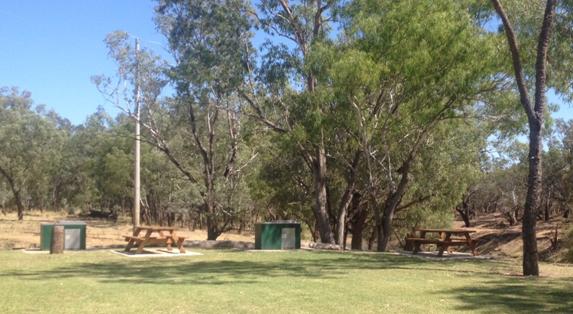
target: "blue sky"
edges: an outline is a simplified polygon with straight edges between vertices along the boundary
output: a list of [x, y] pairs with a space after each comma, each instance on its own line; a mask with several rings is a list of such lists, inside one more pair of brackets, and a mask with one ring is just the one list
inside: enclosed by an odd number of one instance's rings
[[46, 105], [76, 124], [84, 121], [86, 116], [96, 111], [97, 107], [101, 105], [108, 111], [114, 113], [118, 111], [111, 105], [107, 104], [90, 80], [91, 75], [103, 74], [112, 75], [115, 71], [115, 65], [107, 55], [107, 50], [103, 41], [106, 35], [115, 30], [124, 30], [141, 38], [143, 45], [161, 51], [161, 47], [156, 44], [165, 42], [162, 35], [157, 32], [152, 19], [154, 2], [143, 0], [83, 0], [79, 1], [63, 0], [20, 0], [16, 1], [3, 1], [0, 10], [0, 65], [0, 86], [16, 86], [31, 92], [35, 103]]
[[[165, 38], [155, 29], [153, 21], [153, 8], [156, 2], [148, 0], [18, 0], [16, 1], [2, 1], [0, 12], [0, 86], [15, 86], [31, 92], [36, 104], [44, 104], [76, 124], [82, 123], [88, 115], [96, 111], [98, 106], [102, 106], [113, 115], [118, 111], [110, 104], [106, 103], [90, 80], [90, 76], [101, 74], [112, 75], [115, 71], [115, 65], [108, 57], [106, 48], [103, 40], [108, 33], [117, 30], [123, 30], [140, 38], [143, 45], [164, 55]], [[560, 104], [561, 110], [553, 116], [573, 120], [573, 108], [553, 95], [549, 95], [549, 101]]]

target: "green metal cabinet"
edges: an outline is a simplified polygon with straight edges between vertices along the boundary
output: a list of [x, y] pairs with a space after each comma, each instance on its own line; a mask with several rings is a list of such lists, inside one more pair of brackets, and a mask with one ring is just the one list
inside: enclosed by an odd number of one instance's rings
[[279, 221], [275, 222], [257, 223], [255, 226], [255, 249], [272, 250], [277, 250], [300, 249], [301, 239], [301, 227], [300, 223], [291, 221]]
[[51, 244], [52, 242], [54, 226], [57, 225], [64, 225], [64, 237], [65, 235], [64, 248], [67, 250], [86, 250], [86, 223], [79, 221], [62, 221], [57, 223], [41, 223], [40, 238], [40, 250], [50, 250]]

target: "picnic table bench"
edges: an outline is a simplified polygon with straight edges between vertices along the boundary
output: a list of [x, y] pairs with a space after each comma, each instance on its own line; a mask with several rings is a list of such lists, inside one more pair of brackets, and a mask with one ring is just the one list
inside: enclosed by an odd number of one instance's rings
[[[166, 246], [168, 251], [171, 252], [173, 244], [176, 244], [180, 253], [186, 253], [183, 245], [185, 238], [176, 235], [177, 228], [172, 227], [152, 226], [139, 226], [134, 228], [133, 235], [124, 236], [126, 242], [128, 242], [124, 251], [129, 252], [133, 247], [137, 247], [136, 253], [143, 253], [144, 247], [147, 245], [162, 245]], [[146, 232], [143, 236], [139, 235], [144, 231]], [[158, 236], [151, 236], [155, 234]]]
[[[406, 248], [411, 247], [414, 254], [420, 251], [422, 244], [436, 244], [439, 251], [437, 256], [443, 256], [444, 251], [451, 253], [450, 246], [467, 246], [471, 251], [473, 256], [477, 255], [475, 242], [469, 234], [477, 232], [475, 230], [467, 229], [416, 229], [415, 234], [406, 237]], [[427, 238], [426, 234], [436, 233], [440, 236], [437, 238]]]

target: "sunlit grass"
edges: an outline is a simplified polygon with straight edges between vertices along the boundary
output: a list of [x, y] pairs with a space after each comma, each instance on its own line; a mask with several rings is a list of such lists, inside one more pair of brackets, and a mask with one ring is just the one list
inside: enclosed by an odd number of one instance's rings
[[233, 251], [203, 251], [203, 256], [173, 258], [133, 259], [113, 254], [107, 251], [89, 252], [67, 252], [62, 255], [25, 254], [17, 251], [1, 251], [0, 256], [0, 313], [56, 312], [61, 313], [128, 313], [253, 312], [358, 313], [369, 312], [438, 313], [459, 311], [492, 312], [566, 312], [573, 308], [573, 270], [567, 267], [550, 268], [559, 278], [530, 279], [504, 275], [517, 271], [514, 262], [484, 261], [431, 261], [391, 255], [312, 252], [303, 251], [266, 253]]

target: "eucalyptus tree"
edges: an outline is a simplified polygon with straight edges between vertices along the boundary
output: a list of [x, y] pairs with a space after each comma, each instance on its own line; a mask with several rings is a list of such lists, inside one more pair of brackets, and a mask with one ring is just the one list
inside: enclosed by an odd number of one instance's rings
[[[572, 4], [568, 1], [549, 0], [528, 2], [528, 6], [522, 1], [506, 1], [490, 0], [502, 26], [506, 39], [511, 60], [516, 87], [520, 96], [519, 102], [526, 115], [529, 129], [529, 152], [528, 156], [529, 170], [527, 182], [527, 192], [525, 200], [522, 230], [523, 248], [523, 275], [539, 276], [536, 228], [536, 218], [540, 205], [543, 178], [542, 172], [543, 138], [544, 120], [546, 113], [546, 90], [548, 86], [553, 88], [567, 98], [571, 98], [572, 92], [570, 85], [571, 75], [566, 66], [571, 63], [573, 54], [568, 43], [573, 39], [570, 29], [572, 18]], [[531, 91], [535, 92], [533, 98], [529, 95]]]
[[[251, 25], [246, 13], [250, 10], [249, 4], [243, 0], [223, 1], [199, 1], [161, 0], [156, 7], [156, 23], [168, 40], [171, 53], [176, 62], [168, 71], [169, 78], [175, 87], [176, 95], [166, 103], [173, 117], [172, 121], [180, 130], [177, 134], [181, 139], [181, 147], [188, 153], [177, 156], [177, 151], [167, 147], [168, 143], [159, 134], [157, 126], [151, 133], [157, 146], [165, 153], [195, 186], [201, 202], [201, 213], [206, 217], [208, 240], [214, 240], [223, 232], [229, 230], [242, 207], [240, 200], [246, 189], [243, 174], [257, 154], [246, 145], [241, 134], [243, 119], [240, 112], [244, 101], [240, 96], [238, 90], [247, 72], [251, 47]], [[151, 125], [157, 125], [150, 114]]]
[[[432, 198], [431, 188], [427, 193], [412, 197], [407, 195], [419, 157], [432, 147], [431, 139], [437, 139], [440, 133], [449, 134], [451, 140], [456, 138], [456, 132], [448, 131], [460, 127], [454, 120], [463, 120], [474, 113], [476, 103], [486, 100], [484, 95], [497, 88], [501, 82], [492, 77], [495, 68], [493, 44], [490, 37], [475, 26], [465, 3], [452, 4], [448, 1], [420, 2], [391, 2], [355, 1], [346, 10], [346, 37], [351, 46], [346, 56], [336, 58], [337, 69], [333, 82], [340, 78], [339, 87], [351, 106], [356, 108], [354, 115], [358, 122], [355, 132], [366, 157], [365, 164], [368, 182], [366, 191], [374, 209], [378, 235], [377, 250], [385, 251], [392, 232], [393, 220], [397, 210], [405, 199], [415, 203]], [[467, 153], [476, 156], [479, 152], [479, 145]], [[440, 139], [447, 142], [448, 136]]]
[[12, 193], [13, 199], [18, 211], [18, 219], [22, 220], [24, 216], [25, 200], [33, 196], [34, 182], [47, 182], [46, 166], [52, 158], [52, 154], [58, 147], [55, 140], [58, 136], [56, 126], [50, 120], [34, 111], [33, 103], [29, 92], [21, 92], [14, 88], [10, 89], [2, 88], [0, 92], [0, 143], [0, 177], [7, 185]]
[[[336, 1], [261, 1], [253, 14], [261, 30], [283, 39], [264, 43], [262, 60], [256, 72], [259, 85], [246, 82], [251, 91], [244, 93], [252, 110], [250, 114], [279, 134], [289, 150], [298, 152], [299, 163], [307, 166], [312, 180], [298, 180], [315, 201], [314, 214], [322, 242], [342, 242], [348, 220], [347, 212], [354, 195], [363, 194], [373, 205], [378, 232], [378, 250], [385, 250], [391, 234], [394, 214], [406, 195], [417, 156], [428, 147], [427, 141], [444, 121], [462, 118], [488, 91], [496, 89], [499, 82], [491, 78], [494, 72], [492, 42], [474, 25], [468, 10], [469, 2], [453, 4], [446, 2], [437, 3], [356, 1], [343, 8], [342, 20], [337, 17], [341, 4]], [[414, 204], [426, 201], [432, 195], [419, 195], [408, 202]]]

